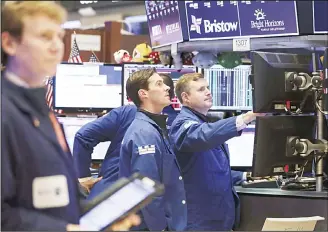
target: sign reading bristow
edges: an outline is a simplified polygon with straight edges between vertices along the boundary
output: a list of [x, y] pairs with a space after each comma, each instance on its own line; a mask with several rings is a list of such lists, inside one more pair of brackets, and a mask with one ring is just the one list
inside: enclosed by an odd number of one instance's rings
[[242, 36], [248, 36], [252, 37], [267, 36], [274, 35], [272, 36], [285, 35], [298, 35], [298, 26], [296, 10], [296, 5], [295, 1], [242, 1], [238, 3], [238, 4], [241, 33]]
[[189, 39], [192, 40], [202, 39], [203, 38], [210, 39], [231, 38], [240, 35], [239, 22], [238, 17], [237, 4], [232, 1], [228, 1], [224, 4], [219, 3], [222, 1], [206, 1], [208, 2], [200, 1], [186, 1], [186, 8], [187, 18], [189, 30]]

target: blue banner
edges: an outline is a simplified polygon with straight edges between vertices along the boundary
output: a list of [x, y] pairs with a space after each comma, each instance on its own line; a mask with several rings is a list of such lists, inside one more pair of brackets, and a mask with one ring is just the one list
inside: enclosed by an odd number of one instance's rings
[[240, 31], [238, 15], [238, 9], [237, 2], [235, 1], [186, 1], [186, 9], [187, 19], [189, 31], [189, 40], [209, 39], [228, 38], [232, 38], [240, 35]]
[[173, 43], [183, 42], [183, 35], [181, 27], [180, 14], [178, 3], [178, 1], [145, 1], [146, 11], [147, 18], [150, 38], [152, 47], [154, 48], [172, 44]]
[[241, 36], [254, 37], [263, 37], [278, 36], [295, 35], [299, 35], [297, 16], [296, 1], [186, 1], [186, 13], [189, 35], [189, 40], [227, 39]]
[[295, 1], [240, 1], [238, 3], [240, 22], [241, 32], [241, 36], [256, 37], [281, 36], [294, 35], [299, 35], [298, 26], [296, 3]]
[[314, 34], [324, 33], [328, 33], [328, 1], [312, 1], [313, 7], [313, 30]]

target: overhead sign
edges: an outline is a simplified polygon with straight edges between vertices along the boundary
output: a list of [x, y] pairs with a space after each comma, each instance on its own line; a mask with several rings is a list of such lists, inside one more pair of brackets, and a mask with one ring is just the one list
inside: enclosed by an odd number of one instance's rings
[[312, 1], [313, 9], [313, 31], [315, 34], [328, 33], [328, 1]]
[[173, 43], [183, 42], [183, 36], [181, 26], [180, 13], [178, 3], [178, 1], [145, 1], [146, 11], [147, 18], [150, 38], [152, 47], [154, 48], [172, 44]]
[[298, 26], [297, 12], [296, 1], [282, 1], [242, 1], [238, 2], [239, 15], [240, 19], [241, 36], [261, 37], [276, 36], [299, 35]]
[[299, 35], [296, 6], [296, 1], [186, 1], [186, 13], [189, 35], [189, 40], [227, 39], [243, 36], [248, 37], [263, 37], [274, 36]]
[[224, 4], [223, 1], [190, 1], [186, 3], [186, 8], [187, 18], [189, 30], [189, 40], [204, 39], [215, 39], [219, 37], [222, 38], [232, 38], [240, 35], [240, 30], [238, 14], [238, 9], [237, 2], [233, 1], [226, 1]]

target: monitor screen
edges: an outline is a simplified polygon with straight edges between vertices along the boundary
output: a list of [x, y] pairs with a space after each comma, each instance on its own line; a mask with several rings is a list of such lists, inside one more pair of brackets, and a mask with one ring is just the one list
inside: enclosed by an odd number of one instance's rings
[[54, 83], [54, 108], [59, 109], [80, 109], [92, 109], [107, 110], [121, 106], [121, 93], [122, 89], [121, 85], [122, 81], [122, 65], [94, 64], [89, 64], [60, 64], [57, 66], [56, 75]]
[[249, 80], [249, 76], [251, 73], [251, 65], [241, 65], [235, 68], [231, 69], [224, 68], [220, 65], [215, 65], [210, 68], [204, 70], [204, 76], [207, 80], [213, 97], [213, 105], [211, 110], [222, 110], [220, 111], [228, 110], [239, 111], [252, 109], [252, 97], [251, 86]]
[[[73, 155], [73, 148], [75, 135], [80, 128], [84, 125], [96, 119], [96, 117], [88, 117], [84, 118], [74, 117], [58, 117], [59, 123], [60, 121], [63, 125], [66, 139], [71, 152]], [[92, 160], [103, 160], [105, 157], [107, 151], [110, 144], [110, 142], [102, 142], [97, 145], [94, 149], [94, 150], [92, 154]]]
[[[295, 76], [301, 76], [300, 73], [306, 73], [311, 75], [310, 72], [311, 55], [305, 55], [282, 53], [256, 52], [252, 52], [252, 65], [253, 63], [251, 79], [253, 102], [253, 112], [260, 113], [284, 113], [287, 111], [296, 111], [301, 108], [303, 113], [308, 113], [315, 112], [311, 90], [307, 91], [296, 90], [293, 83], [289, 78]], [[303, 80], [301, 85], [305, 85], [307, 81]], [[308, 92], [310, 95], [306, 96]]]
[[229, 139], [226, 143], [228, 144], [230, 156], [230, 166], [232, 167], [243, 168], [252, 168], [253, 156], [254, 141], [255, 135], [255, 124], [250, 124], [245, 128], [240, 136]]
[[256, 118], [256, 129], [254, 147], [252, 171], [252, 175], [258, 177], [277, 175], [284, 174], [286, 165], [304, 165], [307, 163], [307, 159], [313, 159], [310, 157], [303, 157], [298, 155], [291, 157], [287, 157], [287, 136], [300, 136], [300, 138], [309, 139], [311, 140], [315, 135], [315, 131], [316, 117], [309, 115], [292, 116], [288, 115], [289, 116], [262, 116]]
[[[126, 93], [126, 82], [130, 75], [134, 72], [141, 69], [151, 68], [155, 68], [158, 73], [164, 73], [169, 74], [174, 82], [174, 83], [179, 79], [181, 75], [188, 73], [193, 73], [197, 71], [196, 67], [194, 66], [185, 66], [180, 70], [175, 69], [174, 67], [170, 67], [158, 64], [131, 64], [127, 63], [123, 65], [123, 78], [124, 82], [123, 87], [122, 93], [123, 91], [123, 98], [122, 100], [124, 105], [132, 103], [128, 101]], [[180, 108], [180, 106], [179, 102], [176, 97], [175, 99], [174, 97], [172, 104], [174, 105], [174, 108]]]

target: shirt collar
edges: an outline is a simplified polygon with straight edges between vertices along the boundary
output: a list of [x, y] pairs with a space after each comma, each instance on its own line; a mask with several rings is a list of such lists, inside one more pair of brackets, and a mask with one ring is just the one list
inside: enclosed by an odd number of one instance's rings
[[9, 81], [18, 86], [26, 88], [30, 88], [30, 86], [23, 80], [15, 74], [9, 71], [6, 71], [5, 74], [5, 76]]

